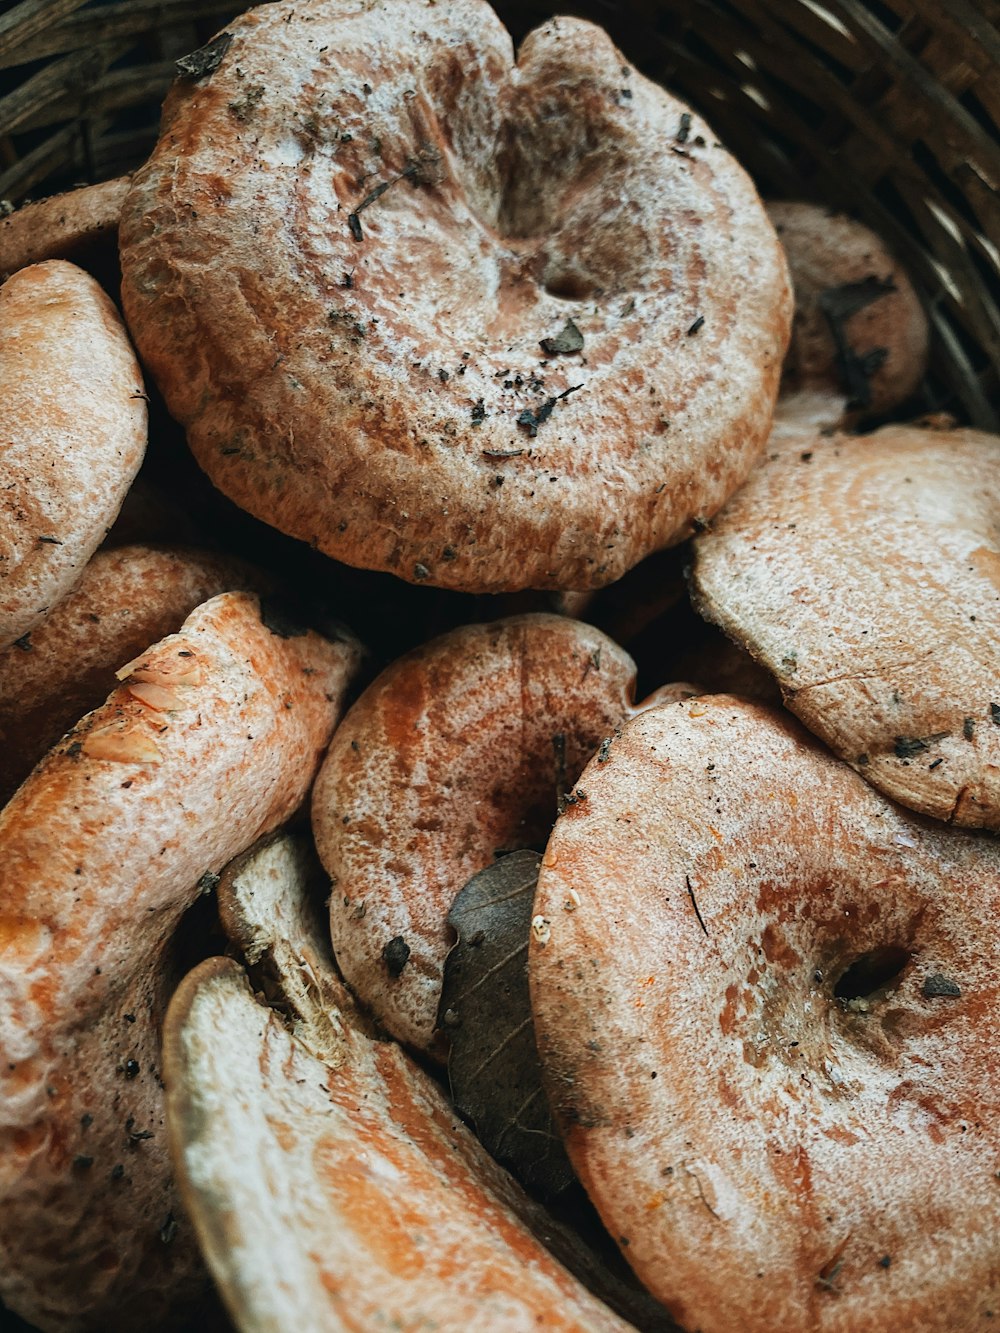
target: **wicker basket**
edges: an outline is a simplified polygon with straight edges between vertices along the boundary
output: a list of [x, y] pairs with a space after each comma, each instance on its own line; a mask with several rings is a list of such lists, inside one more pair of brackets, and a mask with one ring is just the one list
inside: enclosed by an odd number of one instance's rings
[[[1000, 429], [1000, 137], [1000, 0], [586, 0], [577, 4], [497, 4], [516, 37], [554, 10], [581, 13], [606, 26], [632, 61], [697, 107], [753, 174], [764, 196], [811, 199], [853, 213], [879, 232], [904, 262], [926, 301], [936, 337], [923, 405], [992, 430]], [[84, 181], [110, 178], [141, 163], [155, 139], [158, 109], [179, 57], [201, 45], [243, 6], [228, 0], [19, 0], [0, 17], [0, 199], [15, 203]]]

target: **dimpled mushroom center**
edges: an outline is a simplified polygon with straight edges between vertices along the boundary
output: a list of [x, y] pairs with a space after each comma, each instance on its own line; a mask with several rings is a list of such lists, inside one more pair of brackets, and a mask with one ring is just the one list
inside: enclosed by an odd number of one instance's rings
[[[834, 1092], [858, 1073], [857, 1059], [891, 1060], [909, 1026], [896, 1001], [915, 953], [911, 923], [881, 920], [878, 906], [852, 904], [840, 913], [819, 906], [815, 913], [800, 906], [793, 919], [767, 921], [751, 945], [744, 971], [727, 979], [719, 1019], [721, 1032], [739, 1042], [744, 1064], [756, 1069], [785, 1066], [790, 1077], [788, 1091], [805, 1096], [817, 1076], [826, 1092]], [[894, 942], [881, 944], [876, 936], [884, 930]]]
[[566, 95], [553, 92], [550, 105], [537, 106], [530, 128], [518, 119], [516, 102], [502, 130], [498, 159], [499, 183], [497, 229], [503, 244], [521, 252], [534, 279], [548, 296], [573, 303], [642, 288], [654, 245], [643, 224], [644, 213], [628, 188], [626, 164], [614, 128], [583, 106], [557, 106]]
[[[578, 67], [563, 70], [558, 53], [536, 51], [523, 56], [512, 81], [507, 71], [489, 70], [486, 80], [471, 57], [463, 65], [460, 51], [441, 52], [427, 69], [426, 85], [436, 125], [447, 151], [417, 169], [418, 184], [462, 196], [475, 225], [459, 228], [446, 238], [453, 254], [443, 268], [462, 272], [485, 299], [500, 300], [528, 323], [537, 318], [537, 302], [546, 298], [575, 303], [639, 290], [645, 285], [657, 244], [642, 221], [648, 212], [637, 199], [635, 150], [617, 117], [600, 68], [585, 76]], [[629, 82], [619, 71], [618, 83]], [[642, 180], [640, 192], [651, 184]]]
[[897, 945], [887, 945], [861, 954], [842, 972], [833, 989], [834, 996], [848, 1007], [854, 1006], [859, 1009], [885, 997], [886, 993], [899, 978], [910, 960], [912, 954], [906, 949]]

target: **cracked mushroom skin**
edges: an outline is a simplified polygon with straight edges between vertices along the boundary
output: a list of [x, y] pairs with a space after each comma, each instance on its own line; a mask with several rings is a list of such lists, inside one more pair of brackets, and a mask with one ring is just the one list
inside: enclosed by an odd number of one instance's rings
[[0, 287], [0, 400], [3, 404], [4, 436], [0, 448], [4, 479], [0, 497], [0, 650], [33, 628], [74, 585], [115, 518], [145, 453], [147, 418], [142, 378], [132, 347], [114, 305], [93, 278], [69, 262], [54, 260], [21, 269]]
[[557, 18], [526, 37], [516, 61], [510, 36], [482, 0], [437, 5], [395, 0], [353, 9], [333, 0], [258, 7], [228, 27], [211, 74], [178, 82], [168, 98], [161, 140], [125, 200], [121, 230], [124, 308], [141, 354], [211, 481], [250, 512], [346, 563], [391, 572], [405, 580], [472, 592], [594, 588], [608, 584], [650, 552], [684, 539], [742, 481], [766, 439], [790, 325], [791, 301], [783, 253], [749, 179], [698, 116], [632, 69], [601, 30], [579, 19]]
[[497, 850], [544, 845], [561, 797], [589, 757], [630, 711], [636, 669], [630, 657], [602, 633], [586, 624], [547, 614], [527, 614], [484, 625], [466, 626], [431, 641], [392, 663], [348, 711], [332, 742], [313, 792], [312, 819], [317, 848], [332, 882], [329, 919], [337, 961], [349, 985], [393, 1036], [440, 1058], [443, 1054], [436, 1024], [444, 961], [454, 939], [445, 919], [457, 893], [474, 873], [493, 863]]
[[863, 437], [804, 435], [777, 442], [740, 492], [695, 543], [691, 577], [695, 606], [777, 678], [787, 708], [880, 791], [916, 811], [965, 827], [1000, 829], [1000, 437], [971, 430], [932, 431], [896, 425]]
[[163, 1128], [158, 1041], [171, 978], [171, 939], [182, 915], [232, 856], [287, 819], [301, 803], [331, 734], [358, 649], [353, 642], [330, 643], [311, 633], [282, 638], [263, 623], [255, 596], [228, 592], [198, 607], [180, 629], [129, 664], [108, 703], [87, 715], [32, 773], [0, 815], [0, 1198], [0, 1293], [8, 1306], [47, 1332], [167, 1326], [202, 1288], [203, 1270], [172, 1183]]
[[881, 1333], [893, 1327], [928, 1333], [968, 1333], [983, 1328], [1000, 1301], [999, 1082], [991, 1045], [1000, 1003], [996, 963], [1000, 912], [1000, 850], [993, 838], [927, 822], [887, 801], [778, 710], [728, 696], [711, 696], [646, 712], [628, 722], [603, 763], [584, 770], [589, 800], [566, 808], [550, 838], [539, 879], [529, 972], [540, 1054], [572, 1162], [629, 1263], [683, 1326], [707, 1333]]

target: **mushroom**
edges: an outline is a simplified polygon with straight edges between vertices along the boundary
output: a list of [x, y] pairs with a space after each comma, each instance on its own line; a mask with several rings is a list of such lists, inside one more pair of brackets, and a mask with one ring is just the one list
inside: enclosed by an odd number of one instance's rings
[[71, 260], [86, 266], [98, 249], [114, 250], [122, 205], [130, 184], [130, 175], [82, 187], [25, 205], [0, 219], [0, 275], [9, 275], [29, 265], [52, 259]]
[[177, 629], [196, 606], [223, 591], [260, 585], [263, 577], [234, 559], [201, 552], [188, 552], [136, 545], [95, 553], [77, 585], [48, 615], [42, 623], [0, 654], [0, 807], [33, 767], [81, 715], [103, 701], [116, 683], [114, 671], [149, 645]]
[[141, 463], [146, 443], [146, 401], [139, 367], [115, 307], [92, 277], [67, 262], [55, 260], [20, 270], [0, 287], [0, 399], [3, 403], [5, 430], [2, 453], [5, 482], [0, 495], [0, 650], [7, 647], [36, 626], [52, 606], [70, 591], [112, 522]]
[[[544, 1325], [567, 1330], [624, 1330], [631, 1327], [587, 1291], [545, 1247], [566, 1249], [567, 1237], [491, 1160], [454, 1114], [435, 1083], [393, 1043], [375, 1040], [335, 974], [314, 904], [325, 880], [305, 840], [284, 836], [252, 852], [222, 878], [219, 904], [238, 947], [248, 950], [257, 999], [238, 964], [222, 957], [205, 961], [181, 984], [168, 1012], [163, 1039], [169, 1134], [180, 1189], [213, 1275], [236, 1325], [245, 1329], [373, 1329], [379, 1327], [516, 1330]], [[570, 1261], [581, 1262], [580, 1242], [569, 1245]], [[648, 1328], [665, 1328], [664, 1317], [653, 1312]], [[626, 1296], [630, 1309], [651, 1310]]]
[[629, 712], [635, 671], [631, 658], [598, 630], [579, 622], [547, 614], [525, 614], [489, 624], [464, 626], [413, 650], [388, 667], [351, 707], [334, 737], [313, 791], [312, 820], [319, 854], [331, 878], [330, 922], [336, 959], [348, 983], [390, 1034], [441, 1059], [444, 1047], [436, 1023], [444, 961], [452, 942], [446, 916], [459, 889], [503, 851], [544, 844], [560, 801], [590, 756]]
[[826, 409], [824, 424], [836, 425], [845, 413], [882, 414], [902, 403], [916, 390], [926, 370], [929, 335], [928, 320], [906, 272], [873, 231], [853, 219], [806, 202], [770, 202], [766, 209], [783, 245], [789, 264], [796, 303], [792, 335], [782, 374], [782, 396], [794, 399], [803, 390], [815, 405], [816, 391], [837, 396], [841, 411]]
[[627, 1261], [683, 1326], [707, 1333], [881, 1332], [906, 1326], [928, 1333], [972, 1333], [1000, 1302], [998, 1157], [1000, 1097], [993, 1047], [1000, 1009], [996, 962], [1000, 913], [1000, 848], [992, 838], [937, 826], [893, 805], [777, 709], [727, 696], [711, 696], [644, 712], [627, 722], [600, 764], [592, 760], [580, 779], [588, 800], [568, 805], [549, 838], [538, 881], [529, 974], [539, 1053], [570, 1158]]
[[345, 1026], [374, 1038], [379, 1033], [363, 1011], [356, 1007], [337, 972], [329, 939], [326, 898], [330, 886], [311, 839], [301, 831], [281, 831], [253, 845], [229, 864], [221, 875], [217, 890], [219, 918], [223, 931], [245, 965], [256, 993], [284, 1014], [296, 1036], [315, 1055], [322, 1058], [344, 1041]]
[[250, 512], [346, 563], [390, 572], [407, 581], [473, 592], [600, 588], [651, 552], [687, 537], [741, 483], [767, 436], [790, 324], [791, 302], [783, 253], [749, 179], [698, 115], [633, 69], [600, 28], [561, 16], [526, 36], [516, 60], [511, 39], [485, 0], [385, 0], [352, 8], [334, 0], [285, 0], [237, 18], [217, 41], [212, 70], [174, 83], [152, 159], [136, 174], [122, 216], [123, 303], [136, 344], [203, 468], [222, 491]]
[[1000, 828], [1000, 551], [996, 535], [1000, 509], [1000, 438], [972, 430], [932, 431], [897, 425], [864, 437], [801, 435], [775, 446], [744, 488], [694, 544], [692, 588], [698, 608], [776, 676], [787, 706], [873, 785], [914, 810], [967, 827]]
[[353, 641], [330, 643], [311, 632], [285, 638], [262, 622], [257, 597], [228, 592], [197, 607], [178, 633], [162, 640], [123, 669], [121, 687], [64, 738], [0, 813], [0, 1154], [0, 1292], [7, 1306], [47, 1330], [155, 1328], [202, 1289], [202, 1268], [172, 1183], [163, 1130], [158, 1045], [160, 1024], [177, 964], [169, 944], [184, 911], [217, 881], [217, 872], [233, 855], [285, 821], [301, 804], [328, 740], [359, 651]]

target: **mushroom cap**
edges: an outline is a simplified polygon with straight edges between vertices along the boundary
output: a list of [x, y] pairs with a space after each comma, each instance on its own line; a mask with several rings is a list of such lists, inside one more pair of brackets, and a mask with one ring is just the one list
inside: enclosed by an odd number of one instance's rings
[[782, 373], [782, 393], [827, 387], [844, 394], [848, 408], [881, 414], [901, 403], [916, 390], [927, 368], [929, 322], [906, 272], [873, 231], [849, 217], [806, 202], [770, 202], [766, 207], [787, 255], [796, 300], [792, 336]]
[[309, 835], [282, 830], [254, 845], [228, 865], [216, 889], [220, 923], [235, 950], [242, 957], [252, 978], [292, 1021], [296, 1037], [321, 1058], [339, 1062], [344, 1053], [342, 1033], [345, 1025], [375, 1037], [376, 1030], [362, 1011], [358, 1009], [336, 969], [329, 937], [327, 899], [330, 885]]
[[582, 776], [588, 799], [569, 806], [553, 829], [540, 872], [529, 971], [540, 1056], [572, 1162], [635, 1272], [683, 1325], [707, 1333], [871, 1333], [912, 1326], [924, 1333], [968, 1333], [1000, 1299], [998, 1156], [1000, 1085], [992, 1052], [1000, 1005], [996, 931], [1000, 913], [1000, 848], [992, 838], [937, 826], [892, 805], [778, 710], [725, 695], [645, 711], [627, 724], [600, 765], [592, 761]]
[[311, 909], [314, 866], [303, 842], [283, 837], [249, 854], [220, 887], [229, 925], [259, 965], [264, 959], [285, 1020], [256, 1002], [239, 966], [222, 958], [205, 961], [181, 985], [166, 1017], [164, 1051], [171, 1144], [182, 1194], [218, 1286], [239, 1328], [355, 1330], [385, 1326], [446, 1328], [623, 1330], [628, 1327], [582, 1288], [543, 1247], [538, 1237], [553, 1231], [541, 1209], [527, 1200], [460, 1123], [435, 1084], [393, 1044], [373, 1040], [333, 972]]
[[73, 586], [114, 519], [143, 458], [146, 442], [146, 404], [140, 370], [116, 308], [93, 278], [66, 261], [54, 260], [20, 270], [0, 287], [0, 395], [4, 416], [2, 459], [4, 486], [0, 497], [0, 650], [31, 630]]
[[51, 259], [66, 259], [78, 262], [99, 245], [106, 244], [113, 252], [123, 202], [129, 187], [130, 175], [79, 188], [24, 205], [0, 220], [0, 275], [9, 275], [26, 266]]
[[243, 848], [287, 819], [302, 802], [332, 730], [359, 649], [352, 641], [332, 644], [311, 633], [282, 638], [262, 622], [257, 597], [231, 592], [198, 607], [180, 629], [129, 664], [127, 677], [104, 706], [90, 713], [39, 765], [0, 814], [0, 1195], [0, 1293], [8, 1306], [46, 1330], [159, 1327], [204, 1278], [173, 1187], [161, 1121], [158, 1038], [172, 975], [170, 940], [182, 915], [221, 867]]
[[183, 621], [199, 604], [223, 591], [260, 585], [263, 576], [234, 559], [207, 553], [136, 545], [95, 552], [77, 584], [34, 630], [0, 654], [0, 807], [39, 760], [82, 715], [102, 702], [116, 685], [115, 671], [152, 643], [179, 629]]
[[444, 587], [488, 593], [534, 587], [585, 590], [609, 583], [651, 551], [682, 539], [740, 483], [766, 438], [790, 325], [791, 303], [783, 254], [750, 180], [696, 115], [632, 69], [599, 28], [574, 18], [556, 18], [524, 40], [516, 65], [511, 39], [484, 0], [387, 0], [354, 8], [333, 0], [290, 1], [259, 7], [228, 26], [219, 66], [203, 78], [178, 81], [168, 98], [160, 142], [134, 180], [122, 217], [123, 303], [141, 353], [212, 482], [248, 511], [345, 562]]
[[559, 795], [574, 781], [588, 758], [629, 712], [635, 671], [632, 659], [601, 632], [580, 622], [539, 612], [460, 628], [417, 648], [390, 665], [351, 707], [335, 734], [313, 791], [312, 818], [318, 852], [333, 882], [329, 916], [335, 953], [344, 978], [387, 1030], [402, 1041], [441, 1055], [435, 1032], [444, 961], [453, 940], [446, 917], [458, 890], [501, 851], [544, 844], [556, 814]]
[[970, 430], [932, 431], [894, 425], [865, 437], [790, 437], [773, 450], [740, 492], [695, 544], [691, 581], [698, 608], [776, 676], [788, 707], [838, 754], [886, 794], [915, 810], [967, 827], [1000, 828], [1000, 543], [1000, 438]]

